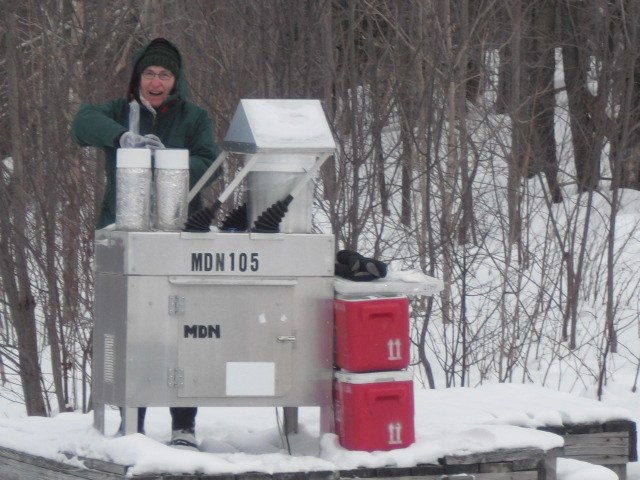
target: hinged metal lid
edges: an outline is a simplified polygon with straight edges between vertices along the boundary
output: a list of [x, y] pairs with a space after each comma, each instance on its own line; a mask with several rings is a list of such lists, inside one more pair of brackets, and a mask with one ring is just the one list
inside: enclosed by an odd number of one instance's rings
[[223, 143], [223, 149], [228, 152], [243, 153], [300, 153], [333, 154], [336, 146], [323, 109], [319, 100], [307, 99], [244, 99], [240, 102]]

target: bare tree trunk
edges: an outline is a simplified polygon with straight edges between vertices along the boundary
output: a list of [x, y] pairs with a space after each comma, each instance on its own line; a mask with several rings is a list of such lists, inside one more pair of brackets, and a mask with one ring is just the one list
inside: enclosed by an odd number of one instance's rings
[[458, 143], [460, 147], [460, 175], [461, 217], [458, 232], [458, 241], [463, 245], [468, 243], [473, 235], [474, 225], [472, 180], [471, 176], [469, 146], [470, 139], [468, 135], [466, 114], [467, 108], [466, 104], [469, 85], [468, 76], [468, 66], [471, 60], [471, 31], [469, 15], [469, 0], [461, 0], [458, 7], [458, 18], [459, 28], [457, 45], [458, 46], [453, 73], [456, 87], [456, 112]]
[[412, 179], [412, 174], [414, 166], [418, 164], [415, 159], [416, 155], [416, 149], [412, 138], [413, 134], [408, 129], [403, 121], [401, 126], [402, 154], [401, 158], [402, 162], [401, 167], [402, 171], [401, 176], [401, 201], [400, 220], [401, 224], [408, 228], [411, 224], [411, 219], [412, 207], [411, 203]]
[[26, 179], [26, 173], [23, 169], [24, 161], [23, 153], [24, 149], [22, 133], [23, 119], [20, 113], [21, 94], [19, 90], [18, 65], [16, 56], [17, 46], [15, 35], [15, 14], [12, 2], [4, 1], [2, 7], [7, 48], [6, 66], [9, 97], [9, 109], [11, 148], [13, 163], [13, 174], [2, 197], [3, 211], [6, 213], [0, 216], [0, 244], [2, 260], [0, 264], [3, 285], [6, 290], [11, 314], [11, 320], [17, 336], [19, 353], [20, 375], [27, 414], [45, 416], [47, 412], [42, 387], [42, 374], [40, 369], [34, 297], [31, 288], [28, 263], [28, 216], [26, 192], [29, 188]]
[[[322, 13], [319, 21], [322, 53], [321, 57], [324, 61], [323, 75], [321, 81], [321, 94], [323, 99], [325, 99], [324, 107], [330, 121], [334, 121], [336, 114], [336, 96], [334, 95], [337, 78], [336, 66], [333, 51], [335, 47], [332, 22], [333, 19], [331, 7], [327, 4], [321, 11]], [[340, 193], [336, 176], [336, 160], [334, 156], [326, 162], [321, 168], [322, 189], [323, 199], [329, 204], [329, 211], [335, 211]], [[333, 224], [337, 220], [335, 215], [330, 215], [329, 217], [332, 224], [332, 231], [337, 231], [337, 225]]]
[[[453, 76], [454, 60], [455, 56], [452, 33], [451, 10], [450, 0], [444, 0], [440, 5], [441, 24], [444, 30], [444, 45], [448, 67], [447, 75], [443, 79], [446, 91], [446, 110], [445, 114], [446, 122], [446, 141], [447, 155], [441, 178], [442, 211], [440, 215], [440, 233], [442, 244], [443, 262], [442, 260], [443, 279], [447, 284], [453, 281], [453, 243], [455, 228], [454, 211], [453, 207], [457, 188], [460, 161], [456, 133], [456, 84]], [[448, 323], [453, 323], [453, 315], [451, 299], [451, 293], [448, 288], [442, 294], [443, 322]]]
[[562, 199], [558, 178], [558, 163], [556, 149], [555, 126], [555, 91], [554, 86], [555, 64], [555, 13], [556, 5], [554, 0], [537, 0], [534, 7], [530, 9], [532, 13], [532, 32], [526, 50], [532, 54], [528, 75], [532, 80], [530, 94], [534, 99], [531, 114], [533, 141], [533, 160], [530, 164], [534, 167], [535, 173], [544, 174], [549, 190], [552, 203], [560, 203]]
[[549, 0], [537, 0], [524, 8], [520, 0], [514, 0], [507, 7], [514, 28], [511, 42], [509, 46], [511, 79], [510, 91], [512, 95], [509, 105], [513, 123], [511, 158], [509, 177], [510, 212], [509, 216], [511, 228], [510, 241], [517, 244], [522, 240], [520, 205], [520, 191], [522, 179], [527, 179], [543, 173], [547, 182], [552, 202], [556, 203], [562, 200], [559, 184], [557, 179], [558, 169], [555, 144], [554, 121], [555, 94], [553, 86], [553, 77], [555, 69], [553, 44], [554, 32], [554, 4]]
[[514, 0], [508, 8], [513, 27], [513, 33], [509, 48], [508, 66], [507, 70], [510, 74], [509, 89], [511, 95], [508, 100], [508, 106], [512, 121], [512, 136], [511, 153], [508, 165], [508, 179], [507, 188], [509, 231], [509, 244], [512, 245], [521, 242], [522, 229], [521, 206], [521, 173], [528, 168], [522, 159], [528, 159], [530, 150], [527, 140], [526, 124], [528, 120], [524, 108], [520, 106], [519, 102], [522, 97], [522, 83], [521, 42], [523, 34], [524, 24], [521, 0]]
[[613, 167], [614, 170], [619, 170], [619, 187], [640, 190], [640, 60], [638, 34], [639, 22], [638, 15], [640, 10], [636, 2], [626, 0], [616, 3], [616, 26], [622, 34], [618, 40], [621, 46], [620, 59], [623, 66], [622, 76], [623, 80], [618, 84], [620, 95], [620, 110], [618, 122], [618, 135], [612, 139], [614, 156], [614, 161], [620, 164]]
[[572, 0], [564, 0], [560, 3], [561, 19], [562, 57], [565, 82], [567, 91], [574, 158], [579, 193], [597, 189], [600, 178], [600, 156], [604, 137], [603, 130], [597, 131], [595, 119], [603, 116], [604, 112], [600, 113], [595, 111], [596, 100], [590, 92], [587, 85], [590, 53], [587, 46], [589, 34], [585, 8]]

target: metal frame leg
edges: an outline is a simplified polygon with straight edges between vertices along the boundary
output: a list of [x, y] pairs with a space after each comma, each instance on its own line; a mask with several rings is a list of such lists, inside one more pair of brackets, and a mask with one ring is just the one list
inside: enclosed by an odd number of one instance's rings
[[298, 433], [299, 430], [298, 425], [298, 407], [283, 407], [284, 417], [284, 430], [286, 434], [294, 433]]
[[94, 401], [93, 410], [93, 424], [94, 428], [104, 435], [105, 431], [105, 405], [102, 403], [98, 403]]
[[335, 433], [334, 412], [333, 405], [324, 405], [320, 406], [320, 435], [327, 433]]
[[126, 435], [133, 434], [138, 432], [137, 426], [138, 424], [138, 407], [122, 407], [121, 410], [122, 423], [121, 426], [121, 434]]

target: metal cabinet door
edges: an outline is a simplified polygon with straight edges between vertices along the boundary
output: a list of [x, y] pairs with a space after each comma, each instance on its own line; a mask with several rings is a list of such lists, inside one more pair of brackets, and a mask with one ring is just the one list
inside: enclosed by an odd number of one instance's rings
[[178, 368], [173, 374], [179, 397], [278, 397], [286, 395], [292, 387], [292, 373], [293, 351], [295, 341], [294, 294], [297, 282], [295, 278], [201, 277], [169, 277], [171, 295], [175, 300], [176, 315], [171, 316], [176, 320], [178, 361]]

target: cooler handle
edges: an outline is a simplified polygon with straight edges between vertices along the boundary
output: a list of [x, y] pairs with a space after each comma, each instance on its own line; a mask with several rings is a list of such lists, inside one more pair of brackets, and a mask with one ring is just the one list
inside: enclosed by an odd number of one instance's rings
[[368, 401], [378, 400], [385, 399], [400, 399], [403, 395], [407, 393], [405, 389], [399, 387], [391, 388], [378, 388], [372, 387], [367, 392]]
[[[408, 318], [408, 300], [405, 296], [398, 299], [394, 299], [394, 303], [382, 302], [374, 302], [363, 305], [362, 312], [363, 310], [363, 317], [368, 318], [373, 318], [380, 317], [380, 319], [391, 318], [396, 318], [402, 320]], [[395, 303], [399, 301], [402, 303]]]

